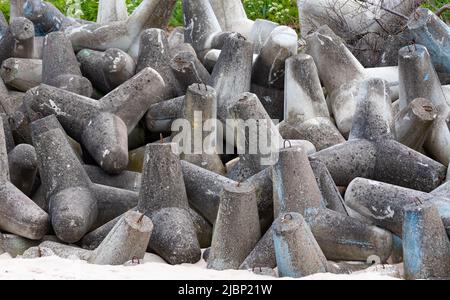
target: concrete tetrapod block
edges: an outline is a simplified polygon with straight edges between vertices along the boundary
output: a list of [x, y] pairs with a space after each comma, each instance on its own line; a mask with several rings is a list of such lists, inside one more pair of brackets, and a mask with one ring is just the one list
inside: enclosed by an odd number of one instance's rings
[[[32, 144], [31, 131], [29, 126], [31, 122], [26, 111], [26, 106], [22, 105], [21, 109], [17, 110], [13, 113], [9, 114], [9, 118], [10, 128], [13, 136], [16, 143], [23, 143]], [[25, 101], [25, 95], [23, 99]], [[1, 86], [1, 81], [0, 84]]]
[[34, 30], [33, 23], [29, 20], [22, 17], [13, 19], [11, 23], [6, 31], [2, 34], [2, 38], [0, 41], [0, 63], [11, 57], [26, 58], [32, 58], [34, 43]]
[[18, 91], [13, 90], [9, 90], [9, 101], [12, 113], [9, 114], [12, 115], [17, 111], [22, 110], [24, 110], [23, 103], [23, 99], [25, 95], [25, 93]]
[[279, 25], [279, 24], [273, 22], [268, 20], [260, 19], [256, 19], [253, 24], [250, 34], [249, 38], [254, 44], [254, 52], [255, 54], [259, 54], [269, 38], [271, 34]]
[[179, 83], [182, 90], [186, 90], [191, 85], [197, 83], [201, 83], [206, 84], [210, 81], [211, 77], [210, 73], [206, 69], [203, 65], [198, 59], [195, 53], [188, 51], [183, 51], [176, 54], [172, 59], [170, 63], [170, 66], [175, 77]]
[[415, 204], [426, 203], [431, 203], [435, 205], [440, 214], [446, 229], [450, 234], [450, 205], [448, 202], [449, 195], [445, 191], [447, 184], [429, 194], [414, 190], [361, 178], [356, 178], [350, 185], [345, 196], [346, 204], [351, 208], [370, 220], [376, 225], [380, 227], [388, 230], [400, 236], [403, 234], [404, 213], [405, 207]]
[[44, 235], [48, 233], [49, 227], [49, 216], [30, 199], [25, 195], [9, 181], [10, 179], [8, 161], [4, 137], [3, 122], [0, 122], [0, 227], [2, 231], [6, 231], [32, 240], [38, 240], [42, 239]]
[[290, 57], [297, 54], [298, 50], [298, 35], [294, 30], [286, 26], [279, 26], [272, 31], [265, 45], [262, 47], [261, 52], [255, 62], [253, 67], [252, 80], [253, 83], [270, 88], [281, 89], [285, 88], [285, 62]]
[[91, 97], [93, 90], [91, 83], [87, 78], [83, 77], [77, 60], [70, 41], [63, 32], [54, 32], [47, 35], [44, 40], [43, 59], [43, 83], [63, 89], [73, 93], [88, 97]]
[[359, 101], [349, 141], [345, 143], [318, 152], [310, 157], [323, 161], [338, 186], [348, 186], [353, 179], [360, 177], [376, 180], [422, 191], [429, 192], [440, 185], [445, 177], [445, 167], [439, 163], [393, 140], [393, 123], [392, 112], [384, 82], [377, 79], [370, 79], [362, 83], [358, 97]]
[[154, 11], [163, 3], [167, 2], [164, 0], [144, 0], [129, 17], [126, 21], [113, 22], [106, 24], [100, 24], [96, 23], [92, 24], [75, 25], [67, 28], [65, 32], [68, 37], [72, 42], [75, 51], [79, 51], [83, 49], [89, 49], [101, 51], [105, 51], [111, 48], [118, 48], [128, 53], [134, 58], [138, 58], [139, 46], [139, 38], [142, 31], [148, 28], [147, 24], [153, 16]]
[[247, 15], [243, 6], [242, 2], [238, 0], [209, 0], [215, 15], [223, 31], [238, 32], [250, 39], [251, 31], [254, 25], [254, 21], [248, 19]]
[[[33, 247], [28, 249], [23, 253], [22, 258], [23, 259], [34, 259], [38, 258], [47, 257], [57, 256], [51, 249], [46, 247], [44, 248], [37, 246], [38, 247]], [[74, 259], [79, 259], [79, 258], [75, 256], [72, 256], [69, 258]]]
[[146, 148], [144, 167], [141, 188], [137, 210], [145, 214], [150, 217], [154, 225], [153, 233], [149, 247], [153, 250], [170, 264], [195, 263], [200, 259], [201, 251], [196, 234], [195, 228], [188, 211], [189, 208], [186, 190], [183, 179], [183, 175], [180, 160], [177, 154], [175, 154], [176, 144], [149, 144]]
[[338, 127], [343, 135], [347, 137], [352, 125], [352, 120], [357, 104], [357, 96], [359, 88], [359, 82], [366, 79], [377, 78], [381, 78], [389, 83], [391, 97], [396, 101], [398, 86], [398, 71], [396, 67], [374, 68], [370, 68], [364, 69], [355, 57], [351, 53], [343, 42], [334, 33], [330, 28], [324, 26], [306, 38], [308, 42], [306, 52], [313, 57], [318, 69], [320, 78], [323, 82], [327, 90], [329, 96], [328, 101], [331, 110], [335, 116]]
[[369, 262], [343, 262], [335, 263], [337, 262], [328, 261], [327, 267], [327, 271], [328, 273], [337, 274], [346, 274], [346, 275], [365, 270], [372, 266], [373, 266], [379, 263], [378, 261], [373, 262], [375, 263]]
[[294, 133], [282, 136], [287, 139], [305, 139], [311, 141], [319, 151], [341, 143], [345, 142], [344, 138], [333, 123], [328, 108], [314, 61], [311, 56], [304, 54], [300, 54], [286, 60], [286, 76], [284, 94], [285, 107], [284, 116], [286, 125], [291, 127]]
[[327, 208], [345, 215], [349, 215], [343, 198], [334, 182], [332, 177], [327, 168], [325, 164], [317, 160], [311, 159], [310, 161], [311, 167], [313, 171], [319, 188], [321, 192], [322, 196], [323, 205]]
[[285, 72], [286, 60], [290, 57], [297, 54], [298, 50], [298, 37], [296, 32], [291, 28], [284, 26], [277, 26], [271, 33], [264, 45], [263, 45], [259, 54], [254, 61], [252, 73], [252, 86], [251, 90], [259, 96], [262, 101], [264, 107], [273, 119], [282, 119], [283, 105], [283, 90], [285, 87]]
[[112, 22], [121, 21], [126, 21], [128, 18], [128, 12], [126, 2], [125, 0], [100, 0], [99, 5], [97, 17], [97, 23], [103, 24], [107, 24]]
[[[366, 262], [368, 258], [372, 256], [377, 257], [380, 262], [386, 262], [393, 252], [392, 235], [387, 232], [340, 213], [329, 210], [318, 209], [320, 210], [311, 209], [307, 212], [306, 219], [317, 241], [328, 260], [341, 261], [357, 261]], [[249, 255], [241, 266], [240, 269], [249, 269], [261, 267], [274, 268], [277, 266], [273, 236], [273, 224], [272, 228], [268, 230]], [[334, 268], [327, 271], [334, 273], [341, 273]]]
[[388, 263], [393, 264], [398, 264], [403, 262], [403, 242], [401, 237], [394, 235], [393, 236], [393, 251], [390, 258], [389, 257]]
[[409, 104], [407, 108], [401, 111], [395, 118], [395, 134], [398, 141], [404, 145], [409, 147], [414, 150], [419, 151], [423, 148], [425, 142], [431, 132], [435, 120], [438, 112], [431, 101], [423, 98], [417, 98]]
[[153, 213], [151, 217], [155, 227], [150, 240], [149, 248], [160, 256], [170, 264], [174, 265], [186, 263], [196, 264], [201, 258], [201, 250], [192, 219], [189, 213], [186, 209], [182, 209], [174, 207], [170, 207], [161, 209]]
[[[88, 250], [94, 250], [99, 247], [99, 246], [105, 239], [114, 227], [123, 217], [124, 219], [125, 214], [123, 214], [106, 223], [94, 230], [85, 235], [79, 243], [82, 248]], [[128, 211], [138, 211], [134, 208]]]
[[353, 116], [356, 110], [357, 102], [355, 98], [355, 94], [358, 90], [358, 82], [365, 79], [364, 68], [346, 47], [342, 40], [327, 26], [323, 26], [314, 33], [306, 37], [307, 45], [306, 53], [312, 56], [315, 62], [321, 79], [330, 96], [329, 102], [331, 103], [332, 111], [339, 129], [344, 136], [348, 136], [352, 126]]
[[99, 101], [77, 95], [60, 89], [45, 85], [29, 91], [26, 103], [28, 110], [46, 116], [55, 114], [70, 136], [81, 143], [100, 166], [109, 173], [119, 173], [128, 166], [128, 134], [131, 133], [152, 103], [160, 101], [164, 85], [162, 78], [152, 69], [146, 68], [134, 77], [114, 90]]
[[410, 18], [408, 24], [408, 28], [417, 43], [423, 45], [427, 48], [431, 55], [433, 63], [437, 71], [444, 73], [450, 73], [450, 30], [447, 24], [439, 18], [439, 17], [429, 10], [424, 8], [418, 8], [414, 14]]
[[417, 98], [423, 98], [428, 99], [433, 102], [434, 105], [439, 108], [445, 104], [449, 104], [445, 100], [440, 81], [431, 60], [431, 56], [428, 50], [425, 46], [418, 44], [410, 46], [404, 47], [399, 51], [399, 69], [398, 67], [400, 86], [400, 109], [405, 109], [411, 102]]
[[3, 122], [3, 118], [1, 115], [2, 121], [0, 125], [0, 179], [2, 182], [5, 181], [9, 181], [10, 179], [10, 174], [8, 160], [8, 154], [5, 136], [5, 132]]
[[327, 260], [314, 237], [308, 225], [305, 221], [301, 214], [295, 213], [286, 213], [282, 215], [276, 220], [273, 231], [273, 238], [279, 276], [284, 277], [298, 278], [319, 273], [327, 273]]
[[197, 53], [198, 54], [215, 47], [213, 47], [213, 41], [215, 37], [222, 33], [222, 29], [210, 3], [208, 0], [201, 0], [197, 1], [183, 0], [184, 25], [185, 29], [185, 42], [192, 44], [192, 45]]
[[437, 118], [433, 125], [432, 130], [425, 142], [425, 149], [439, 161], [448, 166], [450, 158], [450, 152], [449, 148], [450, 142], [450, 133], [447, 122], [450, 112], [450, 101], [447, 99], [431, 60], [431, 57], [427, 49], [422, 44], [409, 47], [405, 47], [400, 50], [399, 55], [400, 94], [400, 109], [403, 110], [416, 98], [424, 98], [430, 100], [437, 110]]
[[[125, 215], [121, 215], [108, 222], [87, 234], [81, 241], [80, 244], [83, 248], [87, 249], [92, 250], [96, 249], [106, 237], [112, 229], [119, 221]], [[201, 216], [197, 212], [192, 209], [188, 209], [188, 213], [193, 223], [197, 238], [201, 248], [205, 248], [210, 247], [211, 243], [212, 235], [212, 225]], [[136, 212], [136, 208], [131, 210]], [[182, 213], [184, 218], [186, 214]], [[191, 235], [190, 231], [188, 235]]]
[[402, 48], [399, 48], [395, 54], [395, 66], [367, 68], [364, 70], [366, 78], [379, 78], [383, 79], [387, 82], [390, 89], [390, 93], [392, 101], [399, 100], [399, 79], [398, 56], [398, 51]]
[[217, 270], [238, 269], [239, 267], [257, 243], [261, 236], [259, 218], [255, 190], [253, 186], [244, 184], [238, 184], [236, 185], [225, 185], [222, 193], [217, 220], [215, 224], [210, 256], [208, 260], [208, 268]]
[[135, 192], [140, 192], [142, 178], [141, 173], [125, 171], [117, 175], [112, 175], [107, 173], [100, 168], [96, 166], [90, 165], [84, 165], [84, 168], [92, 182], [98, 184], [106, 186], [115, 187], [115, 188], [129, 190]]
[[49, 211], [51, 216], [53, 228], [58, 238], [67, 243], [73, 243], [77, 242], [89, 231], [96, 219], [98, 214], [98, 210], [97, 201], [90, 190], [91, 181], [71, 148], [67, 139], [60, 125], [55, 116], [51, 116], [37, 121], [32, 124], [33, 140], [38, 158], [39, 171], [45, 191], [45, 197], [49, 202]]
[[[357, 0], [337, 0], [333, 1], [323, 0], [297, 0], [299, 11], [301, 30], [303, 37], [314, 31], [322, 25], [327, 25], [349, 44], [353, 52], [364, 65], [371, 66], [378, 65], [388, 58], [382, 55], [385, 49], [393, 44], [388, 38], [391, 37], [397, 37], [398, 32], [403, 32], [407, 22], [407, 16], [411, 15], [417, 7], [425, 1], [423, 0], [393, 0], [387, 1], [377, 0], [368, 2], [363, 5]], [[396, 38], [401, 42], [406, 43], [400, 38]]]
[[175, 27], [169, 35], [168, 38], [168, 42], [171, 49], [172, 58], [173, 57], [178, 53], [177, 50], [181, 45], [189, 45], [191, 50], [195, 53], [195, 51], [191, 45], [187, 43], [185, 43], [184, 32], [185, 30], [183, 26], [177, 26], [179, 27]]
[[144, 168], [140, 193], [140, 201], [138, 207], [138, 211], [147, 213], [150, 215], [154, 212], [162, 208], [173, 207], [184, 209], [188, 209], [188, 200], [179, 157], [174, 151], [177, 147], [176, 144], [148, 144], [146, 148]]
[[172, 16], [177, 4], [177, 0], [159, 0], [155, 2], [155, 8], [153, 9], [152, 14], [148, 19], [144, 27], [146, 29], [154, 28], [158, 28], [167, 29], [169, 25]]
[[274, 222], [258, 242], [253, 249], [240, 266], [239, 269], [244, 270], [248, 270], [256, 268], [269, 268], [273, 269], [277, 267], [277, 259], [275, 254], [274, 239], [273, 240], [274, 234], [275, 223]]
[[44, 241], [39, 246], [31, 248], [24, 252], [22, 258], [27, 259], [31, 259], [43, 257], [48, 256], [57, 256], [64, 259], [87, 260], [91, 257], [92, 251], [85, 250], [74, 246], [66, 245], [58, 242], [48, 241]]
[[3, 124], [4, 137], [4, 141], [6, 150], [6, 154], [10, 152], [16, 147], [13, 135], [10, 124], [10, 120], [8, 116], [4, 113], [0, 113], [0, 118]]
[[[210, 72], [212, 72], [214, 68], [217, 63], [219, 58], [222, 51], [220, 50], [215, 49], [208, 51], [204, 56], [202, 62], [206, 69]], [[253, 57], [253, 62], [255, 59], [255, 54]]]
[[11, 21], [15, 18], [19, 17], [23, 17], [23, 10], [26, 0], [10, 0], [10, 21]]
[[280, 150], [278, 162], [272, 167], [273, 179], [275, 218], [283, 214], [293, 212], [299, 213], [304, 215], [307, 209], [323, 207], [322, 196], [305, 150], [302, 148], [287, 148]]
[[34, 240], [30, 240], [16, 235], [8, 234], [0, 234], [0, 252], [3, 251], [9, 254], [14, 258], [23, 255], [25, 251], [26, 251], [30, 248], [35, 247], [42, 243], [44, 241], [51, 241], [58, 242], [57, 236], [46, 236], [40, 241]]
[[[145, 158], [145, 152], [146, 148], [147, 147], [143, 146], [141, 147], [136, 149], [129, 152], [129, 165], [127, 166], [127, 170], [134, 172], [142, 172]], [[171, 137], [166, 137], [168, 138], [163, 138], [162, 142], [161, 141], [161, 139], [152, 143], [153, 144], [159, 143], [171, 143]]]
[[328, 260], [337, 261], [366, 261], [372, 255], [379, 257], [381, 262], [386, 262], [391, 255], [393, 248], [393, 238], [391, 233], [377, 227], [368, 225], [356, 219], [334, 211], [326, 209], [311, 209], [306, 212], [305, 218], [321, 248]]
[[[185, 42], [184, 39], [184, 28], [182, 27], [177, 27], [169, 35], [168, 40], [171, 55], [172, 59], [176, 57], [178, 55], [184, 53], [186, 54], [189, 53], [197, 57], [195, 50], [191, 44]], [[203, 64], [198, 58], [197, 58], [200, 63]], [[179, 32], [176, 31], [178, 28]]]
[[255, 53], [259, 54], [263, 45], [265, 44], [271, 33], [278, 25], [278, 24], [265, 20], [255, 20], [255, 21], [248, 19], [242, 2], [238, 0], [225, 1], [223, 0], [209, 0], [215, 16], [222, 30], [226, 32], [237, 32], [245, 37], [255, 43]]
[[193, 222], [199, 244], [202, 250], [203, 249], [210, 247], [212, 242], [213, 230], [213, 226], [202, 216], [196, 211], [194, 209], [190, 208], [189, 207], [188, 212]]
[[119, 49], [109, 49], [104, 52], [97, 51], [88, 49], [84, 49], [77, 54], [77, 58], [81, 65], [81, 70], [84, 76], [86, 76], [92, 83], [95, 87], [104, 93], [108, 93], [127, 81], [135, 75], [136, 63], [127, 53]]
[[11, 94], [8, 89], [5, 85], [3, 81], [4, 80], [0, 80], [0, 114], [6, 115], [5, 116], [8, 121], [9, 117], [14, 114], [15, 106], [13, 102], [14, 100], [12, 96], [11, 98]]
[[[135, 207], [139, 200], [139, 194], [132, 191], [99, 184], [90, 184], [90, 190], [97, 202], [98, 210], [98, 214], [92, 226], [89, 230], [94, 230], [100, 227], [119, 216], [120, 216], [125, 212]], [[46, 198], [45, 191], [42, 185], [41, 185], [34, 195], [32, 199], [39, 207], [45, 211], [49, 211], [49, 199]]]
[[19, 91], [25, 92], [32, 88], [36, 87], [42, 83], [42, 60], [30, 59], [11, 58], [4, 61], [1, 67], [1, 76], [6, 85]]
[[450, 243], [438, 211], [433, 204], [415, 205], [406, 208], [404, 217], [403, 232], [404, 266], [406, 279], [412, 280], [419, 279], [446, 279], [450, 278]]
[[[265, 232], [268, 227], [272, 224], [274, 213], [273, 189], [274, 185], [273, 183], [272, 168], [268, 168], [249, 178], [246, 182], [255, 186], [257, 192], [258, 206], [262, 231]], [[347, 209], [345, 206], [344, 201], [328, 170], [324, 164], [318, 160], [310, 159], [310, 163], [316, 179], [317, 184], [321, 192], [321, 201], [324, 202], [320, 205], [335, 211], [348, 215]]]
[[255, 189], [257, 200], [258, 211], [260, 222], [261, 228], [261, 232], [265, 232], [272, 225], [274, 218], [274, 205], [272, 172], [272, 168], [268, 168], [251, 177], [245, 181], [245, 185], [246, 184], [252, 185]]
[[[196, 165], [219, 174], [225, 174], [225, 168], [216, 150], [217, 146], [217, 123], [216, 119], [217, 109], [217, 102], [216, 93], [214, 89], [205, 85], [193, 84], [188, 89], [184, 101], [184, 107], [182, 115], [183, 123], [182, 131], [178, 133], [172, 132], [172, 142], [180, 144], [181, 153], [181, 159], [192, 163]], [[172, 126], [177, 127], [177, 123]]]
[[35, 42], [34, 31], [34, 27], [33, 23], [29, 20], [25, 18], [21, 17], [17, 17], [12, 20], [10, 25], [10, 29], [15, 39], [14, 52], [14, 57], [19, 58], [33, 58], [35, 50], [34, 47]]
[[167, 132], [171, 132], [172, 126], [172, 122], [182, 117], [185, 100], [185, 96], [181, 96], [176, 98], [164, 101], [151, 105], [146, 115], [146, 126], [149, 131], [156, 133]]
[[225, 123], [228, 118], [228, 108], [237, 97], [241, 94], [250, 91], [251, 85], [251, 79], [253, 51], [253, 45], [241, 35], [237, 34], [230, 34], [226, 39], [217, 63], [214, 68], [211, 75], [211, 81], [207, 84], [211, 86], [216, 90], [217, 96], [217, 115], [218, 119]]
[[392, 133], [394, 130], [394, 124], [391, 100], [388, 96], [388, 93], [386, 83], [380, 79], [371, 79], [361, 83], [359, 92], [357, 96], [358, 101], [353, 121], [352, 129], [350, 133], [350, 140], [365, 139], [365, 140], [374, 141], [382, 139], [388, 139], [393, 137]]
[[121, 265], [136, 258], [140, 260], [144, 258], [153, 228], [153, 225], [150, 219], [143, 214], [136, 212], [128, 212], [119, 221], [100, 245], [93, 253], [89, 259], [89, 263], [103, 265]]
[[269, 88], [252, 83], [250, 92], [256, 94], [272, 119], [276, 122], [283, 120], [284, 107], [283, 103], [284, 103], [284, 89], [278, 90], [280, 89]]
[[[275, 254], [274, 242], [273, 237], [273, 227], [276, 225], [272, 225], [272, 228], [268, 230], [255, 247], [240, 267], [239, 269], [248, 270], [256, 268], [268, 268], [273, 269], [277, 267], [277, 260]], [[349, 270], [350, 271], [355, 270], [355, 267], [353, 263], [351, 265], [341, 264], [337, 264], [333, 262], [329, 261], [328, 264], [329, 267], [327, 271], [332, 273], [341, 274], [348, 273], [345, 271]], [[362, 262], [366, 263], [367, 258], [363, 258], [368, 254], [365, 254], [360, 250], [361, 254], [358, 254], [359, 258], [356, 259], [354, 255], [352, 260], [360, 260]], [[369, 266], [365, 264], [356, 267], [357, 270], [364, 269]], [[336, 241], [336, 245], [340, 245], [343, 241]], [[378, 256], [372, 256], [375, 257], [381, 262], [381, 260]], [[401, 246], [401, 239], [400, 241], [400, 248]]]
[[112, 187], [98, 184], [94, 184], [89, 188], [97, 201], [98, 209], [99, 213], [91, 229], [95, 229], [103, 225], [133, 208], [138, 204], [139, 198], [139, 193], [131, 191]]
[[217, 214], [220, 202], [220, 194], [224, 185], [237, 185], [237, 182], [218, 174], [197, 166], [185, 161], [181, 161], [181, 165], [188, 198], [191, 205], [212, 224], [216, 223]]
[[[228, 108], [229, 114], [234, 119], [237, 132], [236, 141], [238, 142], [237, 146], [240, 157], [239, 163], [228, 175], [231, 179], [242, 181], [258, 173], [266, 168], [275, 164], [278, 158], [278, 152], [282, 143], [282, 138], [278, 130], [270, 117], [255, 94], [248, 93], [244, 93], [235, 98]], [[264, 143], [260, 142], [264, 139]]]
[[79, 25], [79, 23], [73, 19], [65, 16], [51, 3], [40, 0], [26, 0], [23, 10], [24, 17], [25, 17], [34, 23], [35, 30], [36, 36], [45, 36], [52, 32], [59, 31], [69, 26], [75, 25]]
[[[230, 184], [236, 184], [238, 183], [220, 175], [201, 168], [190, 163], [182, 161], [182, 168], [188, 196], [190, 204], [194, 207], [211, 223], [215, 222], [220, 201], [220, 193], [223, 185]], [[253, 185], [256, 190], [258, 208], [262, 232], [265, 232], [272, 223], [274, 218], [273, 187], [272, 172], [271, 168], [267, 168], [246, 180], [245, 183]], [[323, 164], [317, 167], [315, 162], [313, 170], [316, 173], [317, 182], [321, 187], [322, 195], [324, 200], [322, 205], [334, 210], [347, 214], [343, 205], [343, 201], [339, 194], [335, 185], [331, 177]]]
[[44, 37], [40, 36], [35, 36], [34, 39], [34, 52], [32, 57], [30, 58], [35, 59], [42, 59], [43, 55]]
[[0, 228], [4, 231], [26, 238], [33, 240], [39, 240], [49, 232], [49, 217], [47, 213], [40, 208], [36, 204], [13, 185], [11, 182], [6, 181], [1, 183], [0, 190], [0, 196], [1, 202], [0, 213], [1, 217]]
[[18, 188], [27, 196], [31, 196], [32, 191], [34, 186], [37, 173], [37, 158], [35, 149], [33, 146], [26, 144], [21, 144], [16, 147], [8, 154], [8, 158], [10, 174], [11, 182]]
[[182, 95], [184, 91], [182, 91], [180, 85], [175, 77], [170, 64], [171, 58], [170, 53], [170, 49], [165, 31], [154, 28], [152, 29], [148, 29], [142, 32], [140, 39], [139, 54], [136, 67], [136, 72], [139, 72], [145, 68], [151, 67], [158, 72], [164, 80], [165, 86], [164, 101]]

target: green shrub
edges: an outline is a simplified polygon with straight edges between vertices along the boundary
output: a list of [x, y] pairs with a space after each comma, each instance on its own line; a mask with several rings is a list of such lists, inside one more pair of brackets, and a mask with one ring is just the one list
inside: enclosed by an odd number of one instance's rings
[[174, 12], [171, 19], [168, 25], [172, 27], [183, 26], [184, 22], [183, 12], [182, 7], [182, 1], [178, 1], [175, 8]]
[[290, 25], [296, 27], [298, 23], [298, 11], [296, 3], [296, 0], [278, 0], [274, 1], [270, 0], [243, 0], [244, 6], [246, 10], [248, 17], [253, 20], [258, 19], [266, 19], [281, 24], [285, 24]]
[[98, 1], [94, 1], [90, 0], [88, 1], [84, 0], [81, 4], [81, 8], [83, 12], [83, 14], [81, 17], [86, 20], [92, 21], [96, 21], [98, 9], [99, 4]]
[[9, 19], [9, 10], [10, 12], [9, 0], [0, 0], [0, 11], [4, 14], [5, 18]]
[[[424, 6], [432, 10], [432, 11], [436, 11], [440, 8], [444, 6], [446, 4], [450, 4], [450, 0], [429, 0]], [[448, 11], [443, 14], [444, 21], [445, 20], [448, 22], [450, 22], [450, 11]]]

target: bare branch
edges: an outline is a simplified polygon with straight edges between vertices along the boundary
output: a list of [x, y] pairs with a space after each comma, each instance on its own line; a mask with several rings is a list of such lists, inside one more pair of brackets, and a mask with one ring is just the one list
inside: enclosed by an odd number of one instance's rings
[[447, 4], [445, 5], [437, 11], [434, 13], [438, 16], [441, 17], [443, 13], [450, 10], [450, 4]]
[[383, 10], [398, 17], [402, 18], [406, 20], [408, 20], [410, 19], [406, 16], [402, 14], [390, 9], [385, 7], [383, 4], [379, 4], [379, 5], [370, 1], [366, 0], [356, 0], [356, 1], [365, 3], [370, 5], [377, 6], [378, 6]]

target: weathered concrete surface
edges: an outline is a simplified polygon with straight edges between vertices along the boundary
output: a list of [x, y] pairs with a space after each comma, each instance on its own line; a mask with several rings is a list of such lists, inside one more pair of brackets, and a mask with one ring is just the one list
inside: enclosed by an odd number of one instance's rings
[[[225, 185], [221, 195], [221, 202], [219, 207], [218, 216], [215, 225], [210, 256], [208, 260], [208, 268], [217, 270], [238, 269], [239, 267], [257, 243], [261, 236], [255, 189], [253, 186], [245, 184], [239, 184], [235, 185]], [[236, 240], [241, 241], [236, 244]]]
[[327, 273], [327, 260], [314, 237], [308, 225], [300, 213], [284, 213], [279, 217], [275, 223], [273, 231], [274, 244], [279, 276], [286, 277], [299, 278], [318, 273]]
[[1, 77], [6, 85], [19, 91], [24, 92], [41, 84], [42, 82], [42, 60], [30, 59], [11, 58], [4, 61], [1, 67]]
[[411, 17], [408, 23], [408, 27], [416, 42], [427, 47], [427, 48], [431, 55], [433, 63], [437, 71], [449, 74], [450, 72], [450, 30], [449, 26], [431, 11], [420, 7]]
[[90, 263], [104, 265], [121, 265], [131, 260], [138, 259], [143, 259], [153, 230], [153, 225], [150, 219], [144, 215], [137, 212], [127, 212], [119, 221], [100, 245], [93, 253], [89, 260]]
[[404, 233], [403, 237], [404, 259], [405, 277], [410, 280], [419, 279], [448, 279], [450, 276], [450, 243], [438, 211], [434, 205], [414, 205], [406, 208], [405, 212]]
[[389, 97], [386, 91], [384, 82], [380, 79], [370, 79], [361, 83], [361, 90], [358, 94], [359, 100], [349, 142], [326, 149], [312, 155], [313, 158], [321, 160], [327, 167], [338, 186], [348, 186], [351, 181], [357, 177], [367, 178], [418, 190], [429, 192], [438, 187], [444, 180], [445, 166], [393, 140], [393, 115]]
[[122, 21], [126, 21], [128, 18], [128, 13], [126, 4], [126, 0], [100, 0], [99, 3], [97, 18], [97, 23], [106, 24], [111, 22]]

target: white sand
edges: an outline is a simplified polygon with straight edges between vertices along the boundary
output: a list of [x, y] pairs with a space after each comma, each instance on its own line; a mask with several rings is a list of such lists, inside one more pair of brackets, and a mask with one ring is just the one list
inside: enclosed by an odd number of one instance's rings
[[[168, 280], [271, 280], [275, 278], [270, 277], [258, 276], [249, 271], [226, 271], [220, 272], [206, 269], [206, 264], [203, 260], [195, 265], [191, 265], [171, 266], [167, 264], [160, 258], [154, 255], [147, 255], [142, 264], [133, 266], [104, 266], [90, 265], [83, 261], [67, 260], [56, 257], [48, 257], [36, 259], [12, 259], [7, 253], [0, 256], [0, 280], [86, 280]], [[392, 280], [399, 276], [399, 268], [394, 266], [390, 266], [384, 269], [380, 266], [368, 270], [350, 275], [317, 274], [303, 279], [322, 280], [326, 279], [335, 280]]]

